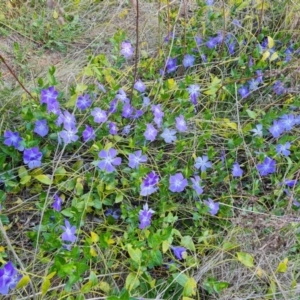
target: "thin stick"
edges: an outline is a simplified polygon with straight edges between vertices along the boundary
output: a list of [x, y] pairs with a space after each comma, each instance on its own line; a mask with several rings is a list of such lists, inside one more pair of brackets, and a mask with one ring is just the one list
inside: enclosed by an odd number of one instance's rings
[[33, 96], [21, 82], [18, 78], [14, 71], [12, 69], [7, 63], [3, 56], [0, 53], [0, 58], [9, 71], [13, 76], [22, 88], [32, 99], [36, 100], [35, 96], [34, 98]]

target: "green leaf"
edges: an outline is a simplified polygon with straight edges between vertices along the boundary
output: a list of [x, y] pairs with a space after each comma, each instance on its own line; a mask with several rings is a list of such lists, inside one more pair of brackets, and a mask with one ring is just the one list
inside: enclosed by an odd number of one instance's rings
[[47, 278], [45, 278], [42, 284], [41, 289], [42, 295], [45, 295], [49, 289], [51, 285], [50, 280]]
[[249, 254], [244, 252], [237, 252], [237, 257], [238, 261], [239, 261], [247, 267], [253, 267], [254, 265], [254, 261], [253, 257]]
[[203, 92], [205, 93], [203, 94], [210, 95], [215, 95], [218, 90], [220, 89], [221, 85], [221, 79], [220, 79], [216, 76], [214, 76], [211, 74], [210, 73], [211, 79], [212, 80], [210, 85], [209, 85], [207, 90]]
[[21, 166], [18, 170], [18, 175], [21, 179], [22, 178], [28, 175], [28, 172], [24, 166]]
[[33, 177], [38, 180], [40, 182], [44, 184], [48, 185], [52, 184], [52, 182], [50, 178], [46, 175], [38, 175]]
[[288, 258], [285, 258], [284, 260], [280, 262], [277, 268], [276, 272], [285, 273], [287, 270]]
[[25, 275], [25, 277], [24, 275], [18, 283], [16, 287], [18, 289], [26, 286], [30, 281], [30, 277], [27, 275]]
[[25, 184], [29, 182], [31, 178], [31, 176], [29, 175], [22, 177], [20, 181], [21, 184]]
[[126, 279], [125, 286], [125, 288], [129, 291], [133, 289], [134, 289], [139, 286], [140, 282], [136, 274], [132, 272], [130, 273], [129, 273]]
[[130, 256], [133, 261], [139, 264], [141, 260], [142, 254], [141, 250], [139, 249], [133, 249], [131, 244], [129, 244], [128, 247], [128, 252]]
[[255, 120], [257, 117], [257, 113], [255, 113], [255, 112], [248, 109], [246, 111], [249, 117]]
[[122, 202], [123, 198], [123, 194], [119, 193], [118, 192], [115, 199], [115, 203], [119, 203]]
[[195, 251], [195, 246], [194, 244], [191, 236], [184, 236], [181, 241], [181, 244], [186, 248], [192, 251]]
[[196, 282], [194, 278], [188, 278], [188, 279], [184, 287], [183, 291], [183, 295], [186, 296], [192, 296], [196, 295], [197, 282]]
[[173, 277], [176, 282], [183, 287], [185, 287], [185, 286], [188, 281], [189, 277], [182, 273], [176, 273], [172, 275], [174, 276]]

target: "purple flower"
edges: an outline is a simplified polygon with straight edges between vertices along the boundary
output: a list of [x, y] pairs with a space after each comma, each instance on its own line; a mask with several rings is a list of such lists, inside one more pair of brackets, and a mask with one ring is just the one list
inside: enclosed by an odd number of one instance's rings
[[92, 102], [89, 95], [87, 94], [83, 95], [81, 95], [78, 97], [76, 105], [77, 105], [78, 109], [83, 110], [84, 110], [91, 106]]
[[115, 99], [111, 101], [109, 105], [109, 110], [108, 108], [109, 113], [113, 114], [114, 113], [117, 111], [118, 100], [116, 99]]
[[285, 115], [281, 116], [280, 121], [279, 121], [285, 130], [288, 131], [292, 130], [295, 125], [296, 121], [295, 120], [295, 116], [292, 114], [287, 114], [289, 115]]
[[232, 21], [232, 24], [238, 27], [241, 27], [242, 26], [239, 20], [235, 19]]
[[187, 54], [186, 54], [183, 59], [183, 66], [186, 68], [191, 67], [193, 66], [195, 61], [195, 57], [193, 55]]
[[94, 140], [96, 136], [95, 137], [95, 132], [93, 128], [87, 125], [86, 126], [86, 127], [84, 131], [82, 133], [83, 138], [84, 142], [87, 142], [91, 140]]
[[207, 63], [207, 58], [205, 54], [202, 54], [200, 55], [203, 62], [206, 63]]
[[144, 113], [142, 110], [136, 110], [134, 115], [133, 118], [133, 119], [137, 119], [141, 117]]
[[59, 212], [60, 211], [61, 211], [62, 200], [59, 196], [55, 194], [54, 197], [54, 201], [52, 205], [53, 209]]
[[150, 104], [150, 98], [145, 96], [143, 98], [143, 107], [148, 107]]
[[121, 44], [121, 49], [120, 53], [127, 59], [128, 59], [133, 55], [134, 51], [134, 50], [130, 42], [128, 41], [123, 41]]
[[144, 134], [145, 139], [150, 141], [153, 142], [156, 138], [158, 132], [154, 127], [152, 124], [147, 124], [146, 130]]
[[116, 157], [117, 153], [117, 151], [113, 148], [108, 149], [110, 150], [101, 150], [99, 153], [98, 157], [103, 159], [99, 162], [98, 166], [100, 169], [110, 173], [116, 170], [114, 166], [119, 166], [121, 163], [121, 159], [120, 157]]
[[16, 149], [20, 151], [23, 151], [24, 149], [23, 140], [20, 136], [18, 132], [6, 131], [5, 131], [4, 135], [5, 141], [4, 139], [4, 144], [8, 146], [12, 146]]
[[262, 137], [263, 136], [262, 125], [263, 124], [257, 124], [255, 128], [250, 131], [253, 132], [253, 136], [258, 136]]
[[61, 228], [65, 231], [62, 234], [62, 241], [65, 241], [73, 243], [76, 241], [76, 237], [75, 233], [76, 231], [76, 227], [74, 226], [71, 227], [71, 226], [68, 220], [65, 219], [65, 226], [61, 226]]
[[120, 209], [114, 209], [110, 208], [105, 211], [105, 216], [110, 216], [114, 218], [116, 220], [118, 220], [120, 217], [121, 213]]
[[164, 112], [162, 111], [161, 106], [160, 104], [156, 105], [152, 105], [151, 107], [151, 110], [154, 116], [154, 117], [159, 118], [160, 118], [164, 116]]
[[251, 67], [253, 66], [253, 57], [251, 56], [249, 57], [248, 66]]
[[290, 149], [289, 151], [291, 144], [288, 142], [284, 144], [285, 145], [280, 144], [276, 146], [276, 151], [279, 156], [281, 154], [285, 156], [289, 156], [290, 154]]
[[259, 81], [256, 79], [250, 79], [252, 80], [248, 81], [250, 91], [254, 91], [258, 89]]
[[122, 135], [128, 135], [129, 134], [131, 129], [131, 125], [128, 125], [124, 126], [124, 127], [122, 131]]
[[263, 83], [263, 74], [261, 70], [257, 70], [256, 72], [257, 76], [256, 80], [260, 83]]
[[47, 135], [49, 131], [49, 128], [47, 124], [47, 120], [45, 119], [41, 119], [43, 120], [37, 120], [35, 123], [34, 132], [43, 137]]
[[233, 55], [234, 54], [235, 46], [235, 42], [232, 42], [228, 44], [228, 50], [230, 55]]
[[238, 91], [242, 98], [244, 98], [248, 96], [249, 95], [249, 91], [247, 87], [245, 86], [241, 86], [238, 90]]
[[283, 124], [279, 121], [274, 121], [272, 126], [269, 128], [269, 132], [271, 133], [274, 138], [278, 138], [284, 131], [284, 129]]
[[145, 92], [146, 88], [145, 84], [140, 80], [140, 79], [136, 81], [134, 85], [134, 89], [135, 89], [140, 92], [142, 93]]
[[191, 85], [187, 88], [187, 92], [188, 91], [190, 98], [191, 102], [195, 105], [197, 105], [197, 98], [199, 97], [200, 93], [200, 89], [199, 85], [193, 84]]
[[194, 165], [196, 169], [199, 169], [200, 168], [202, 172], [206, 171], [207, 168], [211, 168], [212, 167], [212, 163], [208, 160], [208, 156], [204, 156], [200, 157], [197, 157], [195, 161], [196, 163]]
[[142, 210], [140, 210], [139, 215], [139, 219], [140, 223], [139, 228], [142, 229], [146, 228], [146, 227], [150, 226], [151, 222], [152, 214], [153, 216], [154, 212], [153, 210], [148, 208], [148, 203], [144, 204], [144, 205]]
[[122, 102], [123, 104], [131, 102], [130, 101], [128, 97], [127, 99], [127, 96], [125, 92], [122, 88], [120, 88], [116, 96], [116, 98]]
[[206, 3], [208, 6], [212, 6], [214, 2], [214, 0], [207, 0]]
[[207, 202], [207, 200], [204, 200], [204, 202], [209, 208], [210, 209], [209, 212], [211, 215], [216, 215], [218, 213], [219, 209], [219, 202], [215, 202], [210, 198], [209, 197]]
[[13, 262], [7, 262], [0, 270], [0, 294], [4, 295], [8, 295], [9, 291], [9, 289], [14, 289], [22, 277], [22, 275], [18, 275], [17, 271], [14, 267], [12, 263]]
[[79, 136], [75, 134], [78, 132], [77, 128], [71, 128], [67, 130], [61, 130], [63, 131], [59, 132], [58, 139], [59, 137], [59, 142], [61, 142], [61, 138], [62, 139], [65, 145], [66, 145], [72, 142], [76, 142], [79, 138]]
[[203, 193], [203, 189], [200, 184], [201, 182], [200, 177], [198, 176], [193, 177], [195, 178], [191, 177], [192, 185], [192, 187], [195, 191], [197, 194], [197, 195], [201, 195]]
[[195, 39], [197, 46], [200, 46], [203, 42], [203, 40], [201, 36], [197, 35], [195, 38]]
[[187, 131], [187, 127], [186, 122], [183, 115], [178, 115], [180, 116], [176, 117], [176, 129], [180, 132], [185, 132]]
[[92, 110], [91, 114], [94, 118], [94, 122], [97, 123], [102, 123], [106, 122], [108, 117], [107, 116], [107, 112], [103, 110], [100, 108], [97, 107]]
[[146, 155], [142, 155], [142, 151], [140, 150], [137, 151], [132, 154], [129, 154], [129, 164], [128, 164], [130, 168], [136, 168], [136, 170], [139, 166], [139, 164], [147, 161], [147, 157]]
[[168, 35], [164, 37], [164, 42], [169, 42], [169, 40], [175, 38], [175, 33], [173, 32], [171, 32], [167, 34]]
[[29, 169], [32, 169], [41, 166], [42, 152], [40, 152], [38, 147], [32, 147], [34, 148], [25, 149], [23, 155], [23, 160], [25, 164], [28, 164]]
[[263, 163], [257, 165], [257, 168], [261, 176], [266, 176], [266, 175], [274, 173], [276, 170], [276, 161], [268, 157], [266, 157], [263, 162]]
[[175, 71], [176, 71], [177, 67], [177, 58], [171, 58], [171, 57], [167, 59], [166, 65], [166, 69], [167, 73], [171, 73]]
[[109, 133], [112, 135], [116, 135], [118, 132], [118, 128], [115, 122], [110, 122], [108, 125], [109, 129]]
[[205, 45], [210, 49], [211, 49], [215, 48], [218, 44], [218, 43], [215, 37], [211, 37], [206, 43]]
[[232, 172], [232, 176], [235, 177], [241, 177], [243, 175], [243, 171], [240, 166], [236, 161], [233, 165]]
[[75, 116], [67, 111], [65, 111], [59, 115], [56, 121], [56, 125], [60, 126], [62, 124], [64, 125], [64, 129], [68, 130], [73, 128], [76, 127], [76, 121]]
[[97, 84], [97, 85], [99, 89], [100, 90], [104, 93], [106, 93], [106, 90], [102, 84], [98, 83]]
[[295, 180], [291, 180], [287, 179], [284, 181], [284, 184], [288, 186], [289, 187], [294, 187], [297, 183], [299, 181]]
[[167, 128], [165, 128], [163, 132], [160, 136], [163, 138], [166, 143], [172, 143], [176, 141], [177, 137], [176, 136], [176, 132], [177, 134], [176, 130], [172, 129], [171, 130]]
[[53, 86], [46, 89], [41, 90], [41, 98], [40, 103], [49, 105], [48, 104], [53, 102], [57, 100], [58, 94], [58, 90], [57, 92]]
[[284, 94], [286, 91], [286, 89], [281, 81], [280, 82], [279, 80], [275, 82], [273, 86], [273, 91], [278, 95]]
[[140, 195], [143, 196], [147, 196], [157, 191], [158, 188], [157, 185], [159, 181], [159, 178], [154, 171], [151, 171], [146, 177], [143, 181], [141, 185], [141, 190]]
[[178, 246], [171, 246], [171, 248], [173, 252], [173, 253], [178, 260], [183, 260], [181, 259], [185, 258], [186, 254], [186, 248]]
[[131, 105], [130, 103], [125, 103], [127, 104], [124, 104], [122, 111], [122, 116], [125, 118], [130, 118], [132, 115], [134, 111], [134, 109]]
[[171, 175], [169, 179], [169, 190], [173, 192], [182, 192], [188, 184], [188, 180], [183, 177], [182, 173], [176, 173], [175, 175]]
[[284, 62], [288, 62], [291, 61], [292, 57], [292, 50], [291, 48], [287, 48], [284, 53], [284, 58], [285, 56]]

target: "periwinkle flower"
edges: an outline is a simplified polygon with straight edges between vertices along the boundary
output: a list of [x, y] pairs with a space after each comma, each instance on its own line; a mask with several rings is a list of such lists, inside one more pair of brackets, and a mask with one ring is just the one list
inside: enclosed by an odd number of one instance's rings
[[122, 131], [122, 135], [128, 135], [129, 134], [131, 129], [131, 125], [128, 125], [124, 126], [124, 127]]
[[171, 58], [171, 57], [167, 59], [166, 65], [166, 69], [167, 73], [171, 73], [175, 71], [176, 71], [177, 67], [177, 58]]
[[163, 132], [160, 136], [164, 139], [165, 142], [170, 144], [171, 143], [175, 142], [177, 140], [176, 133], [177, 133], [176, 130], [172, 129], [165, 128]]
[[193, 66], [195, 61], [195, 57], [193, 55], [187, 54], [186, 54], [183, 59], [183, 66], [186, 68], [191, 67]]
[[175, 118], [176, 122], [176, 129], [180, 132], [186, 132], [187, 130], [187, 125], [183, 115], [179, 115], [179, 116]]
[[249, 131], [253, 132], [253, 136], [257, 136], [261, 137], [263, 136], [262, 125], [263, 124], [257, 124], [255, 128]]
[[244, 98], [248, 96], [249, 95], [249, 91], [247, 87], [245, 86], [241, 86], [238, 90], [239, 93], [242, 98]]
[[52, 86], [47, 89], [45, 89], [41, 90], [41, 98], [40, 103], [43, 104], [47, 104], [47, 105], [52, 102], [57, 100], [58, 94], [58, 90], [57, 92], [53, 86]]
[[143, 107], [148, 107], [149, 106], [151, 102], [149, 97], [144, 96], [143, 99]]
[[114, 99], [110, 102], [108, 112], [112, 114], [116, 112], [117, 111], [118, 101], [117, 99]]
[[204, 202], [209, 208], [209, 213], [212, 215], [216, 215], [218, 213], [219, 209], [219, 202], [215, 202], [210, 198], [207, 199], [209, 200], [204, 200]]
[[139, 79], [140, 80], [137, 80], [134, 84], [134, 89], [135, 89], [140, 92], [143, 93], [146, 91], [146, 87], [144, 83]]
[[276, 121], [273, 121], [273, 125], [269, 128], [269, 132], [271, 133], [274, 138], [278, 138], [284, 131], [284, 127], [282, 123], [278, 121], [274, 120]]
[[92, 102], [90, 96], [87, 94], [83, 95], [78, 96], [78, 98], [76, 104], [77, 108], [81, 110], [85, 110], [89, 107], [91, 106]]
[[76, 237], [75, 232], [76, 232], [76, 228], [75, 226], [71, 226], [69, 221], [66, 218], [65, 220], [65, 226], [61, 226], [61, 227], [63, 230], [62, 237], [62, 241], [64, 241], [74, 243], [76, 241]]
[[129, 164], [128, 164], [130, 168], [138, 168], [141, 162], [142, 163], [147, 162], [147, 157], [146, 155], [142, 155], [142, 151], [140, 150], [138, 150], [131, 154], [130, 153], [128, 158], [129, 160]]
[[200, 186], [201, 180], [199, 176], [194, 176], [196, 177], [191, 177], [192, 184], [192, 188], [194, 189], [197, 194], [197, 195], [201, 195], [203, 193], [203, 189], [201, 185]]
[[285, 145], [281, 144], [277, 145], [276, 147], [276, 151], [278, 155], [282, 154], [284, 156], [289, 156], [290, 154], [290, 150], [289, 150], [291, 146], [292, 145], [288, 142], [284, 144]]
[[54, 201], [52, 205], [53, 209], [59, 212], [60, 211], [61, 211], [62, 200], [59, 196], [55, 194], [54, 197]]
[[274, 173], [276, 170], [276, 161], [268, 157], [266, 157], [263, 162], [263, 163], [257, 165], [257, 168], [261, 176], [265, 176]]
[[97, 123], [102, 123], [106, 122], [108, 117], [107, 116], [107, 112], [98, 107], [94, 108], [91, 112], [91, 114], [94, 118], [94, 122]]
[[98, 156], [102, 159], [98, 164], [98, 167], [102, 170], [107, 171], [105, 172], [110, 173], [116, 170], [115, 167], [115, 166], [119, 166], [121, 163], [121, 159], [120, 157], [116, 157], [117, 153], [116, 149], [112, 148], [111, 148], [106, 151], [107, 150], [102, 150], [100, 151]]
[[42, 152], [40, 152], [38, 147], [31, 147], [33, 148], [26, 149], [24, 150], [23, 155], [23, 159], [24, 163], [28, 165], [29, 169], [31, 169], [36, 168], [41, 166]]
[[133, 105], [132, 107], [130, 103], [125, 103], [127, 104], [124, 104], [122, 111], [122, 116], [125, 118], [130, 118], [132, 115], [134, 111]]
[[197, 157], [195, 161], [195, 164], [194, 165], [196, 169], [201, 169], [202, 172], [206, 171], [207, 168], [211, 168], [212, 167], [212, 163], [209, 161], [208, 156], [203, 156], [201, 157]]
[[232, 176], [235, 177], [241, 177], [243, 175], [243, 171], [240, 166], [236, 161], [233, 165], [232, 172]]
[[127, 59], [128, 59], [133, 55], [134, 51], [134, 49], [129, 41], [123, 41], [121, 44], [121, 49], [120, 53]]
[[22, 276], [23, 275], [18, 274], [17, 270], [15, 268], [12, 263], [13, 262], [7, 262], [0, 270], [0, 294], [4, 295], [8, 295], [10, 289], [14, 289], [17, 285], [20, 280], [21, 280]]
[[179, 246], [171, 246], [170, 248], [172, 249], [173, 253], [178, 260], [182, 260], [185, 257], [186, 253], [186, 248]]
[[195, 38], [195, 39], [197, 46], [200, 46], [203, 42], [203, 40], [201, 36], [199, 35], [198, 34]]
[[49, 130], [49, 128], [47, 124], [47, 120], [45, 119], [41, 119], [43, 120], [37, 120], [35, 123], [34, 132], [42, 137], [46, 136], [48, 134]]
[[215, 37], [210, 37], [208, 41], [207, 41], [205, 45], [210, 49], [211, 49], [215, 48], [218, 44], [218, 42]]
[[153, 142], [156, 138], [158, 131], [156, 130], [152, 124], [147, 124], [146, 130], [144, 134], [145, 139], [150, 141]]
[[120, 88], [116, 96], [116, 99], [120, 100], [123, 104], [128, 103], [130, 102], [129, 98], [127, 96], [125, 91], [121, 88]]
[[106, 215], [104, 216], [109, 216], [113, 217], [116, 221], [117, 220], [119, 219], [121, 214], [121, 210], [120, 209], [116, 209], [110, 208], [106, 210], [104, 214]]
[[298, 182], [299, 181], [295, 180], [286, 179], [284, 182], [285, 185], [289, 187], [294, 187]]
[[214, 0], [207, 0], [206, 2], [207, 6], [212, 6], [214, 2]]
[[257, 76], [256, 79], [259, 83], [263, 83], [263, 74], [261, 70], [257, 70], [256, 73]]
[[197, 100], [200, 94], [200, 86], [196, 84], [194, 84], [190, 85], [187, 89], [188, 93], [189, 93], [190, 99], [192, 103], [192, 104], [197, 105]]
[[295, 125], [296, 121], [295, 120], [295, 116], [292, 114], [287, 114], [289, 115], [285, 115], [281, 116], [280, 121], [279, 121], [283, 127], [284, 129], [284, 130], [288, 131], [292, 130]]
[[139, 220], [140, 222], [139, 229], [143, 229], [151, 225], [151, 219], [154, 213], [156, 212], [152, 210], [152, 209], [148, 207], [148, 203], [144, 204], [144, 205], [142, 210], [140, 210], [139, 215]]
[[250, 79], [252, 80], [248, 81], [248, 83], [250, 91], [254, 91], [258, 89], [259, 83], [260, 82], [256, 79]]
[[182, 173], [176, 173], [175, 175], [171, 175], [169, 179], [169, 190], [173, 192], [182, 192], [188, 184], [188, 183], [187, 179], [183, 177]]
[[116, 135], [118, 132], [118, 128], [116, 123], [114, 122], [110, 122], [108, 125], [109, 129], [109, 133], [112, 135]]
[[141, 117], [144, 113], [142, 110], [138, 109], [134, 112], [136, 113], [133, 115], [133, 119], [135, 119], [135, 120]]
[[96, 137], [95, 132], [93, 128], [87, 125], [86, 126], [86, 127], [84, 131], [82, 133], [83, 138], [84, 142], [89, 142], [87, 141], [94, 140]]
[[20, 151], [23, 151], [24, 149], [23, 140], [20, 136], [18, 132], [6, 131], [4, 133], [4, 139], [5, 137], [4, 144], [8, 146], [12, 146], [16, 149]]
[[281, 81], [279, 81], [279, 80], [275, 82], [273, 86], [273, 90], [277, 95], [281, 95], [285, 93], [286, 91], [286, 89]]
[[141, 190], [140, 195], [143, 196], [147, 196], [157, 191], [158, 189], [157, 185], [159, 181], [159, 178], [157, 174], [153, 171], [151, 171], [146, 177], [143, 181], [141, 185]]
[[64, 129], [68, 130], [73, 128], [76, 127], [76, 120], [74, 115], [67, 111], [63, 111], [65, 112], [60, 113], [56, 121], [56, 125], [60, 126], [62, 123], [64, 127]]
[[62, 139], [65, 145], [72, 143], [72, 142], [76, 142], [79, 138], [79, 136], [77, 134], [78, 131], [76, 127], [65, 130], [62, 130], [59, 134], [58, 139], [59, 137], [59, 143], [61, 140]]

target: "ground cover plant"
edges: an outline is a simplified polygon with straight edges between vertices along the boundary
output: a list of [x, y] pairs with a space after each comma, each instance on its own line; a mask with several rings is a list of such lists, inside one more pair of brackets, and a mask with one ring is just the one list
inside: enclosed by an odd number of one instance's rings
[[[143, 40], [141, 22], [142, 1], [123, 3], [125, 15], [130, 9], [135, 21], [132, 32], [120, 27], [108, 38], [108, 49], [103, 54], [93, 43], [87, 53], [80, 52], [87, 61], [72, 82], [64, 85], [55, 66], [47, 66], [47, 75], [34, 79], [35, 86], [26, 85], [29, 67], [24, 67], [21, 79], [12, 69], [3, 55], [0, 59], [20, 86], [16, 109], [11, 109], [6, 101], [2, 108], [0, 155], [0, 225], [1, 235], [0, 260], [0, 295], [14, 299], [294, 299], [299, 299], [299, 206], [300, 155], [299, 148], [300, 104], [298, 78], [300, 46], [291, 11], [299, 9], [299, 4], [289, 1], [206, 1], [163, 1], [156, 4], [161, 36], [154, 51], [147, 50]], [[42, 27], [49, 11], [56, 22], [53, 28], [45, 26], [38, 33], [34, 24], [32, 38], [46, 49], [53, 48], [64, 53], [68, 52], [68, 46], [84, 29], [79, 19], [70, 12], [71, 3], [33, 2], [29, 4], [45, 10], [33, 21]], [[7, 97], [15, 92], [2, 81], [3, 95]], [[23, 65], [18, 46], [14, 46], [19, 67]], [[22, 28], [23, 15], [17, 14], [18, 28]], [[5, 16], [2, 31], [8, 31]], [[80, 0], [71, 4], [78, 9]], [[27, 37], [31, 30], [29, 26], [24, 32]], [[94, 2], [91, 10], [101, 4]]]

